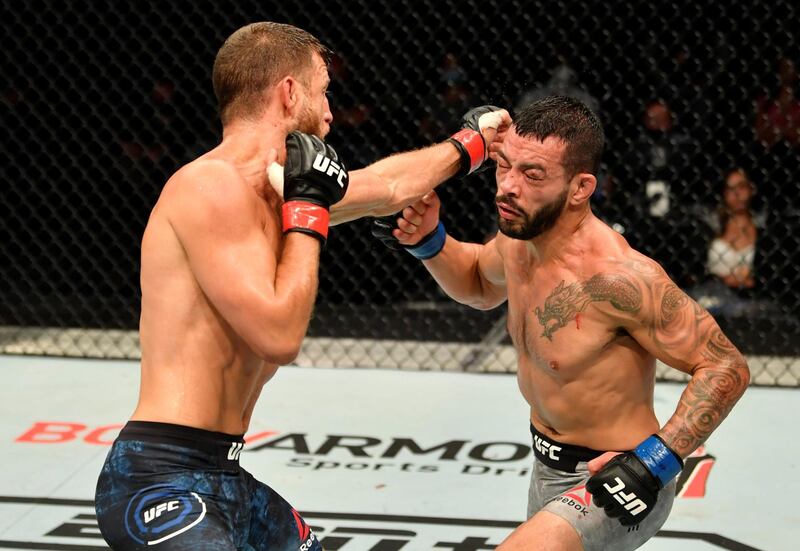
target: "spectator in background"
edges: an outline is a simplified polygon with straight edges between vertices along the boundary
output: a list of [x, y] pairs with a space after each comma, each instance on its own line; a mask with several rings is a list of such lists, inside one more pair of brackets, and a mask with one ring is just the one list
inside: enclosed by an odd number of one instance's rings
[[644, 209], [649, 216], [656, 218], [664, 218], [674, 206], [675, 201], [681, 198], [686, 187], [682, 179], [682, 170], [688, 163], [689, 148], [692, 144], [690, 137], [676, 128], [674, 114], [665, 100], [658, 99], [648, 102], [645, 108], [642, 121], [642, 130], [635, 141], [632, 161], [635, 180], [644, 194]]
[[625, 188], [628, 195], [631, 231], [626, 234], [632, 246], [660, 262], [674, 280], [682, 287], [696, 283], [696, 271], [702, 271], [701, 253], [687, 237], [695, 230], [686, 224], [687, 220], [686, 212], [696, 201], [690, 176], [691, 158], [697, 146], [693, 139], [677, 127], [672, 110], [665, 100], [655, 99], [647, 103], [644, 109], [641, 127], [627, 155], [622, 154], [622, 159], [627, 161], [620, 164], [620, 186]]
[[763, 212], [755, 213], [751, 210], [751, 204], [756, 189], [743, 168], [734, 168], [726, 174], [722, 192], [721, 202], [709, 220], [710, 225], [715, 232], [716, 237], [712, 240], [708, 254], [708, 272], [718, 277], [731, 289], [752, 289], [755, 284], [753, 276], [753, 263], [758, 230], [764, 226], [765, 216]]
[[420, 134], [424, 141], [428, 142], [442, 139], [449, 135], [453, 127], [460, 119], [462, 115], [478, 102], [469, 84], [466, 70], [462, 67], [456, 55], [451, 53], [446, 53], [440, 62], [438, 69], [439, 73], [439, 88], [435, 97], [424, 104], [430, 111], [420, 122]]
[[375, 107], [364, 99], [363, 86], [357, 82], [345, 59], [337, 53], [331, 57], [329, 69], [331, 76], [328, 94], [331, 99], [333, 118], [337, 123], [332, 132], [337, 149], [343, 159], [351, 159], [350, 167], [364, 166], [376, 158], [377, 154], [374, 144], [380, 141], [379, 133], [372, 116]]
[[662, 58], [660, 52], [664, 46], [659, 40], [648, 48], [647, 54], [649, 59], [660, 61], [642, 67], [646, 80], [660, 96], [669, 98], [669, 103], [673, 110], [686, 115], [681, 121], [684, 128], [687, 123], [686, 117], [692, 119], [703, 114], [698, 107], [706, 102], [702, 92], [709, 89], [709, 68], [704, 66], [698, 58], [697, 45], [685, 42], [673, 45], [670, 49], [669, 54], [666, 58]]
[[592, 95], [578, 82], [577, 73], [562, 60], [560, 64], [554, 68], [547, 83], [524, 92], [520, 97], [514, 111], [518, 111], [527, 105], [543, 98], [554, 95], [571, 97], [580, 101], [590, 108], [596, 115], [600, 116], [600, 102]]
[[754, 154], [759, 172], [763, 177], [764, 186], [760, 190], [762, 197], [766, 197], [772, 209], [787, 214], [800, 208], [800, 188], [795, 177], [800, 167], [800, 100], [797, 93], [797, 74], [795, 65], [789, 58], [780, 58], [777, 63], [776, 87], [773, 93], [764, 93], [755, 100], [754, 134], [756, 139]]
[[711, 311], [733, 315], [754, 311], [758, 304], [753, 298], [753, 291], [756, 286], [754, 263], [759, 233], [765, 228], [766, 211], [757, 211], [751, 206], [756, 190], [744, 169], [737, 167], [726, 171], [718, 203], [715, 209], [707, 213], [704, 218], [713, 235], [707, 250], [707, 269], [710, 279], [694, 288], [690, 294], [702, 305]]
[[[122, 131], [121, 146], [126, 157], [132, 162], [157, 165], [167, 157], [174, 157], [175, 153], [172, 146], [174, 141], [173, 133], [177, 120], [177, 113], [173, 103], [176, 95], [176, 86], [170, 79], [163, 78], [151, 81], [147, 100], [137, 105], [137, 112], [129, 123], [130, 127], [127, 131]], [[172, 159], [164, 164], [164, 175], [168, 174], [168, 169], [173, 169], [180, 159]]]
[[779, 82], [777, 92], [774, 98], [762, 96], [756, 100], [755, 133], [757, 138], [763, 147], [769, 149], [781, 142], [793, 148], [800, 146], [800, 101], [797, 97], [795, 87], [797, 76], [794, 63], [786, 58], [781, 58], [778, 62], [778, 78]]
[[196, 108], [190, 102], [184, 90], [171, 78], [162, 76], [147, 81], [140, 101], [136, 102], [136, 111], [128, 122], [128, 128], [120, 130], [120, 144], [127, 159], [141, 169], [152, 166], [159, 170], [159, 176], [155, 181], [161, 181], [174, 171], [175, 167], [184, 163], [213, 147], [218, 141], [217, 130], [206, 120], [196, 116]]

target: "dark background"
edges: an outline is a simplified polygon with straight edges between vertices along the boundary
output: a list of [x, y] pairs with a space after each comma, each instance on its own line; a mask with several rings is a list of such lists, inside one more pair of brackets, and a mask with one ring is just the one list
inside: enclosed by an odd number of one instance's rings
[[[310, 31], [338, 54], [332, 69], [333, 130], [328, 138], [352, 170], [387, 155], [442, 139], [457, 128], [460, 115], [472, 106], [488, 103], [513, 108], [525, 91], [547, 82], [556, 65], [569, 64], [586, 93], [597, 99], [608, 140], [604, 174], [614, 186], [593, 202], [600, 216], [624, 229], [629, 242], [660, 261], [681, 286], [688, 288], [707, 278], [702, 265], [709, 237], [697, 209], [713, 206], [723, 171], [734, 164], [746, 167], [758, 189], [756, 206], [768, 215], [766, 228], [759, 234], [755, 297], [774, 305], [766, 314], [718, 318], [734, 342], [747, 353], [798, 354], [798, 224], [800, 150], [790, 142], [764, 147], [754, 136], [755, 105], [777, 92], [779, 58], [800, 62], [797, 40], [798, 13], [790, 1], [713, 3], [460, 1], [398, 2], [290, 2], [2, 2], [3, 63], [0, 235], [0, 325], [136, 329], [138, 322], [139, 243], [150, 211], [165, 181], [178, 167], [218, 142], [220, 131], [210, 77], [215, 54], [225, 38], [239, 26], [262, 19], [288, 22]], [[323, 254], [318, 304], [311, 335], [472, 341], [481, 339], [503, 312], [473, 312], [450, 303], [415, 259], [388, 251], [370, 237], [368, 220], [335, 228]], [[646, 105], [657, 98], [667, 102], [675, 116], [670, 160], [659, 176], [670, 181], [673, 197], [668, 215], [653, 222], [641, 204], [650, 137], [641, 124]], [[444, 219], [450, 233], [460, 239], [480, 241], [495, 228], [492, 171], [443, 186]], [[419, 302], [442, 302], [435, 310], [415, 308]]]

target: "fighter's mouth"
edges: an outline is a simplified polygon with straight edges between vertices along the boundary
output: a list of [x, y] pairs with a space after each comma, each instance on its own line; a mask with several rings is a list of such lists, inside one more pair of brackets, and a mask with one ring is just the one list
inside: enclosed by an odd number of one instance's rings
[[519, 212], [509, 207], [503, 203], [496, 203], [499, 212], [502, 217], [507, 218], [517, 217], [521, 215]]

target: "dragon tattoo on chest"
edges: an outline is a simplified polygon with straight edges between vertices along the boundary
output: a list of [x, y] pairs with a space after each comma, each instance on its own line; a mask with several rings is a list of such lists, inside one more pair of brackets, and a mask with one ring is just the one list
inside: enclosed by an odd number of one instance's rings
[[615, 309], [625, 312], [635, 312], [642, 306], [642, 294], [638, 287], [628, 279], [621, 275], [600, 273], [587, 280], [567, 284], [565, 280], [561, 281], [546, 298], [542, 309], [538, 305], [534, 311], [543, 330], [541, 335], [551, 341], [555, 332], [559, 329], [564, 327], [586, 309], [590, 303], [606, 301], [611, 303]]

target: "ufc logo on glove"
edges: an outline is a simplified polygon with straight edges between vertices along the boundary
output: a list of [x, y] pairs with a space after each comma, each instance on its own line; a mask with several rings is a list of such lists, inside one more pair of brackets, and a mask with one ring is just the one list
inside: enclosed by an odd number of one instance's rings
[[338, 173], [337, 182], [343, 189], [346, 183], [342, 180], [347, 177], [347, 173], [341, 169], [339, 164], [318, 152], [312, 165], [314, 169], [327, 175], [328, 176], [332, 176]]
[[619, 477], [615, 477], [616, 486], [612, 487], [607, 483], [603, 484], [604, 488], [612, 495], [617, 502], [624, 506], [624, 507], [631, 515], [635, 516], [647, 509], [647, 505], [633, 492], [624, 493], [625, 485], [620, 479]]

